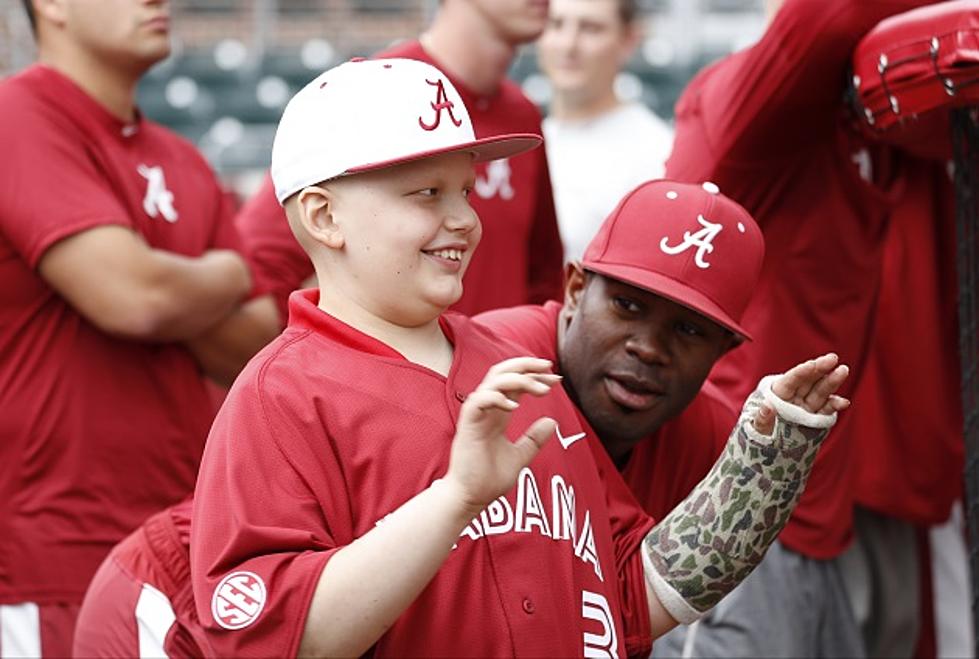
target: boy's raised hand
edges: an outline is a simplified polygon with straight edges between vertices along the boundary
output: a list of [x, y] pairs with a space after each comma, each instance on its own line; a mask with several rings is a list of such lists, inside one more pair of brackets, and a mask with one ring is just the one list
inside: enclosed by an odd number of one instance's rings
[[555, 432], [555, 421], [546, 417], [539, 418], [514, 441], [508, 439], [506, 432], [512, 413], [519, 405], [519, 398], [525, 394], [544, 396], [562, 378], [551, 372], [552, 362], [543, 359], [522, 357], [505, 360], [491, 367], [477, 389], [468, 396], [461, 408], [455, 436], [451, 448], [449, 468], [443, 481], [457, 489], [465, 505], [472, 508], [474, 515], [514, 486], [520, 470], [529, 464], [543, 445]]
[[[848, 366], [840, 365], [838, 356], [832, 352], [799, 364], [777, 377], [772, 384], [771, 390], [774, 395], [811, 413], [830, 414], [846, 409], [850, 404], [849, 400], [835, 394], [849, 374]], [[754, 428], [762, 434], [769, 435], [774, 430], [775, 410], [767, 403], [763, 403], [753, 421]]]

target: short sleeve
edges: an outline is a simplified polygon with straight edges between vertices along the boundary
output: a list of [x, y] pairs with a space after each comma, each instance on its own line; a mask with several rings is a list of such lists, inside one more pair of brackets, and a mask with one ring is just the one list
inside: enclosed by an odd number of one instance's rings
[[200, 621], [211, 645], [219, 656], [296, 656], [310, 605], [322, 569], [339, 547], [328, 519], [343, 518], [348, 507], [342, 494], [332, 498], [323, 494], [330, 483], [343, 483], [330, 451], [310, 451], [308, 435], [321, 435], [308, 410], [290, 409], [287, 396], [261, 391], [254, 378], [247, 377], [230, 391], [209, 436], [196, 490], [191, 539], [192, 580]]
[[0, 150], [6, 162], [17, 165], [6, 167], [0, 181], [0, 230], [22, 259], [32, 267], [36, 267], [45, 251], [55, 243], [78, 232], [102, 225], [119, 225], [132, 227], [132, 222], [113, 190], [93, 151], [87, 147], [88, 139], [68, 118], [23, 95], [17, 96], [8, 88], [0, 98]]

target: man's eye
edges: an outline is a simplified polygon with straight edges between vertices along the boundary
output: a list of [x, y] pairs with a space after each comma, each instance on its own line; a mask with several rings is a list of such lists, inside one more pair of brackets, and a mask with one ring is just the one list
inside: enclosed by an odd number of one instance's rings
[[640, 306], [628, 298], [620, 297], [614, 297], [613, 301], [616, 307], [621, 310], [630, 313], [636, 313], [640, 311]]
[[681, 321], [676, 324], [677, 331], [686, 336], [700, 336], [704, 334], [700, 327], [692, 323]]

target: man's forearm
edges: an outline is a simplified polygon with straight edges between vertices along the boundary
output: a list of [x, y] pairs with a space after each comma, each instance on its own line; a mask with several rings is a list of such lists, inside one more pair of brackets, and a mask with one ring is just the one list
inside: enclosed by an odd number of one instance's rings
[[749, 399], [723, 453], [705, 479], [646, 536], [642, 550], [647, 579], [660, 602], [674, 619], [682, 623], [691, 622], [710, 609], [745, 578], [758, 564], [789, 518], [801, 494], [822, 440], [835, 420], [835, 415], [815, 415], [768, 395], [779, 413], [772, 436], [761, 435], [753, 428], [752, 420], [764, 396], [756, 390]]
[[153, 263], [148, 267], [144, 287], [147, 298], [147, 328], [143, 338], [158, 340], [179, 340], [194, 336], [213, 326], [216, 322], [228, 315], [247, 293], [251, 285], [250, 273], [242, 258], [235, 252], [228, 250], [211, 250], [197, 258], [190, 258], [160, 250], [151, 250]]
[[270, 293], [243, 303], [215, 325], [201, 334], [185, 342], [206, 374], [221, 385], [229, 386], [252, 356], [280, 333], [283, 323], [275, 302]]

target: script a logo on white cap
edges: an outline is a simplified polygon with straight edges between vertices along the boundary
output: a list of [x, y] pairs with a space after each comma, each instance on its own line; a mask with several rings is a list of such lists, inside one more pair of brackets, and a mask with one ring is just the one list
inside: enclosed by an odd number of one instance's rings
[[247, 571], [238, 571], [226, 575], [215, 588], [212, 597], [211, 609], [213, 618], [218, 625], [229, 630], [237, 630], [248, 626], [256, 620], [264, 608], [267, 596], [265, 584], [258, 575]]

